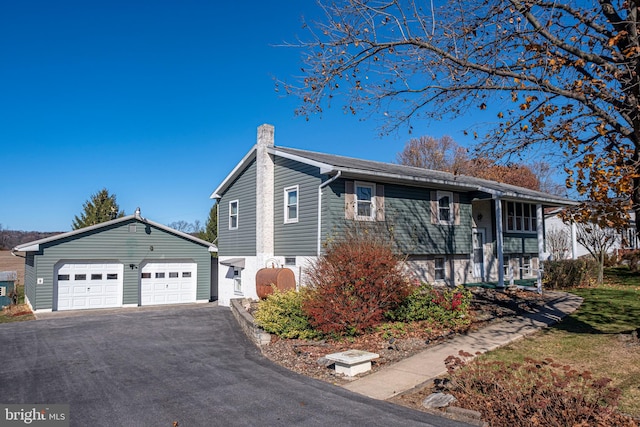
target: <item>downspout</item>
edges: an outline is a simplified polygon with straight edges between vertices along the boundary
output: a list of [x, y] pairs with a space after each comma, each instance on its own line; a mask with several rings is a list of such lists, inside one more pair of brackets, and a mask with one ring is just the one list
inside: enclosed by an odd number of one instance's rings
[[327, 186], [336, 180], [341, 176], [341, 172], [342, 171], [338, 170], [335, 176], [324, 182], [319, 185], [318, 190], [318, 214], [317, 245], [317, 256], [319, 257], [321, 254], [321, 241], [322, 235], [321, 237], [322, 219], [322, 190]]

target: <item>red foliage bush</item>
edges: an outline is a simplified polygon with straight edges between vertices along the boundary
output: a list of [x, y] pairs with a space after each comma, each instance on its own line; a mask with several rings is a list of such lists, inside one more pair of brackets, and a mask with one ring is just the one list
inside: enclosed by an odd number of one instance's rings
[[326, 334], [342, 335], [356, 335], [377, 325], [383, 321], [385, 312], [395, 309], [412, 291], [412, 287], [402, 268], [401, 259], [395, 255], [389, 243], [363, 233], [359, 235], [351, 235], [343, 240], [332, 243], [327, 250], [307, 271], [311, 293], [302, 306], [314, 328]]

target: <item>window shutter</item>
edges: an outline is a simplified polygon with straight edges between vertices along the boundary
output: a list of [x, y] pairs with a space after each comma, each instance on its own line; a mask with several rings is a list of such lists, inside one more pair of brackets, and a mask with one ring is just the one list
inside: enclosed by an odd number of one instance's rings
[[350, 220], [355, 219], [355, 202], [354, 185], [354, 181], [347, 180], [345, 183], [345, 219]]
[[431, 191], [430, 193], [431, 219], [431, 223], [434, 224], [438, 224], [438, 207], [437, 192], [435, 191]]
[[376, 221], [385, 221], [385, 210], [384, 189], [384, 185], [380, 184], [376, 184], [376, 199], [375, 201], [376, 205], [376, 209], [375, 213], [376, 217]]
[[460, 225], [460, 209], [459, 194], [457, 193], [453, 193], [453, 211], [454, 225]]

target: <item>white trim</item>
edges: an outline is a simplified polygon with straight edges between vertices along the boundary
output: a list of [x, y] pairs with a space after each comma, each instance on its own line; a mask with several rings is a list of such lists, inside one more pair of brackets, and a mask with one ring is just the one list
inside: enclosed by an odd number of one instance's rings
[[[237, 199], [229, 201], [228, 208], [228, 229], [231, 230], [237, 230], [239, 226], [239, 201], [240, 200]], [[235, 226], [232, 226], [232, 210], [231, 206], [235, 203], [236, 205], [236, 213], [234, 214], [235, 218]]]
[[320, 174], [327, 174], [334, 171], [335, 169], [333, 165], [328, 164], [316, 161], [300, 156], [280, 151], [277, 147], [273, 147], [268, 150], [270, 154], [276, 155], [280, 157], [295, 161], [312, 166], [320, 168]]
[[[453, 225], [455, 222], [454, 211], [453, 192], [447, 191], [442, 191], [438, 190], [436, 196], [437, 206], [438, 212], [437, 210], [438, 225]], [[440, 216], [440, 199], [445, 197], [449, 197], [449, 220], [442, 220]]]
[[123, 303], [122, 308], [135, 308], [139, 307], [139, 304], [124, 304]]
[[[354, 194], [355, 206], [354, 219], [362, 221], [375, 221], [376, 217], [376, 185], [375, 183], [360, 181], [354, 181]], [[359, 200], [358, 199], [358, 187], [369, 188], [371, 189], [370, 208], [370, 216], [364, 216], [358, 215], [359, 210], [358, 207]]]
[[[298, 223], [300, 214], [300, 198], [299, 185], [295, 185], [284, 188], [283, 193], [284, 191], [284, 223], [287, 224], [294, 223]], [[288, 203], [288, 193], [295, 191], [296, 195], [296, 201], [295, 205], [296, 209], [296, 218], [289, 218], [289, 209], [290, 205]]]

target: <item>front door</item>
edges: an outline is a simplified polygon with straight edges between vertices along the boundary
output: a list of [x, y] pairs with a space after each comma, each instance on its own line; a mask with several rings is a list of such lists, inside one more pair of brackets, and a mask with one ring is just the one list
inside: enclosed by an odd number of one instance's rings
[[473, 253], [472, 257], [473, 265], [473, 272], [474, 278], [479, 279], [485, 282], [484, 254], [485, 233], [484, 229], [473, 229], [473, 234], [472, 238], [473, 244]]

